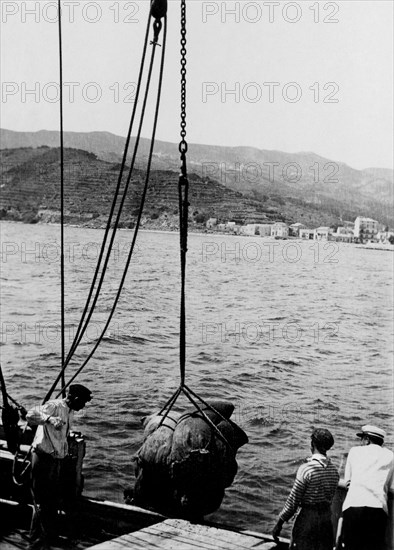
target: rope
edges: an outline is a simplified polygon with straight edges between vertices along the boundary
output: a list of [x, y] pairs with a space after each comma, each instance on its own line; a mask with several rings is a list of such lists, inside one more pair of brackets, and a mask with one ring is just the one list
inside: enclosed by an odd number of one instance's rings
[[9, 452], [13, 454], [19, 449], [19, 429], [18, 427], [19, 415], [17, 408], [9, 404], [8, 399], [8, 395], [2, 369], [0, 363], [0, 385], [3, 403], [1, 415], [5, 438]]
[[36, 521], [38, 521], [40, 529], [41, 529], [41, 533], [45, 538], [47, 534], [42, 521], [41, 512], [40, 508], [38, 505], [36, 500], [34, 491], [32, 487], [30, 487], [30, 491], [32, 499], [33, 506], [34, 508]]
[[[185, 300], [186, 265], [188, 226], [188, 184], [186, 157], [188, 147], [186, 139], [186, 0], [181, 1], [181, 123], [179, 150], [181, 162], [181, 171], [178, 184], [179, 202], [181, 281], [180, 328], [180, 361], [181, 383], [179, 387], [159, 413], [164, 413], [160, 426], [182, 392], [222, 440], [231, 448], [229, 443], [220, 431], [199, 406], [198, 401], [226, 420], [222, 415], [202, 399], [185, 385], [186, 341], [186, 323]], [[114, 213], [126, 162], [132, 128], [134, 122], [143, 73], [146, 51], [149, 23], [149, 19], [141, 63], [135, 102], [126, 142], [117, 186], [105, 232], [98, 262], [89, 293], [76, 335], [66, 359], [63, 363], [62, 369], [44, 401], [48, 400], [57, 385], [82, 338], [92, 315], [99, 296], [120, 218], [131, 179], [138, 149], [149, 91], [155, 54], [155, 47], [152, 51], [140, 121], [131, 164], [105, 258], [99, 282], [89, 313], [87, 313], [98, 276]], [[118, 290], [111, 310], [104, 328], [90, 353], [82, 365], [66, 384], [62, 381], [62, 388], [57, 397], [64, 393], [66, 389], [80, 373], [93, 355], [101, 341], [110, 323], [122, 291], [134, 248], [142, 216], [149, 180], [161, 96], [167, 29], [167, 19], [164, 15], [164, 36], [154, 122], [152, 132], [151, 143], [145, 181], [136, 225], [131, 246]], [[157, 47], [159, 34], [162, 27], [162, 22], [156, 18], [153, 25], [154, 37], [151, 44]], [[155, 10], [162, 10], [163, 6], [158, 0], [151, 5], [151, 16]]]
[[8, 406], [8, 393], [7, 393], [5, 381], [2, 370], [1, 363], [0, 364], [0, 387], [2, 395], [4, 409], [5, 408]]
[[[94, 354], [104, 335], [111, 321], [121, 294], [133, 253], [141, 221], [149, 182], [152, 159], [157, 126], [160, 103], [163, 77], [167, 32], [167, 19], [165, 18], [164, 23], [163, 44], [160, 68], [158, 89], [156, 101], [156, 105], [151, 140], [151, 144], [149, 153], [144, 186], [138, 215], [135, 229], [130, 249], [117, 293], [109, 315], [105, 325], [98, 339], [89, 355], [81, 366], [62, 389], [66, 389], [75, 379], [80, 373]], [[120, 215], [131, 179], [133, 171], [142, 129], [143, 119], [146, 107], [155, 54], [155, 47], [152, 52], [151, 60], [148, 74], [147, 87], [142, 108], [141, 119], [136, 140], [134, 152], [124, 192], [118, 214], [117, 221], [119, 220]], [[153, 42], [154, 46], [158, 45], [157, 42]]]
[[19, 465], [23, 468], [21, 472], [17, 474], [16, 470], [16, 466], [18, 462], [19, 455], [19, 450], [15, 453], [12, 466], [12, 477], [14, 484], [20, 487], [24, 486], [28, 479], [24, 479], [25, 474], [26, 474], [31, 466], [31, 463], [28, 458], [32, 451], [32, 445], [31, 445], [25, 455], [21, 464]]
[[[3, 400], [3, 414], [2, 412], [3, 425], [7, 442], [7, 446], [10, 453], [14, 454], [12, 466], [12, 477], [15, 484], [19, 486], [23, 486], [23, 483], [19, 483], [16, 478], [16, 464], [20, 447], [20, 443], [19, 430], [15, 436], [15, 440], [9, 433], [9, 425], [7, 425], [8, 419], [3, 417], [4, 414], [10, 411], [11, 407], [8, 402], [8, 400], [12, 401], [18, 410], [22, 413], [26, 412], [24, 408], [20, 405], [12, 397], [8, 395], [2, 369], [0, 363], [0, 384]], [[27, 471], [31, 463], [29, 463], [20, 475], [21, 479]], [[23, 467], [26, 462], [27, 454], [22, 463]], [[15, 427], [18, 431], [19, 429], [16, 423]]]
[[[149, 29], [149, 19], [148, 19], [140, 68], [135, 100], [124, 149], [121, 166], [118, 178], [117, 185], [109, 214], [99, 256], [98, 261], [85, 307], [75, 336], [65, 363], [68, 363], [80, 342], [87, 327], [90, 317], [87, 320], [83, 328], [82, 327], [93, 292], [100, 268], [109, 232], [117, 201], [126, 164], [128, 151], [138, 103], [142, 79], [148, 41]], [[103, 279], [101, 278], [95, 295], [100, 291]], [[112, 245], [108, 247], [106, 258], [109, 258], [109, 254], [112, 249]], [[113, 227], [113, 233], [117, 228], [116, 221]]]
[[[148, 23], [147, 27], [138, 83], [133, 111], [125, 146], [117, 187], [106, 229], [98, 262], [86, 305], [73, 343], [66, 359], [63, 370], [66, 368], [82, 338], [95, 308], [103, 282], [120, 218], [130, 182], [138, 149], [149, 89], [154, 58], [155, 54], [155, 48], [153, 48], [144, 101], [137, 138], [136, 138], [131, 166], [113, 229], [112, 234], [103, 266], [101, 275], [91, 308], [86, 320], [85, 324], [82, 329], [81, 327], [87, 311], [97, 278], [110, 228], [113, 215], [125, 167], [131, 134], [136, 112], [141, 85], [146, 53], [150, 20], [148, 18]], [[92, 351], [82, 366], [77, 372], [78, 375], [93, 355], [104, 335], [108, 327], [111, 320], [117, 304], [134, 248], [140, 222], [142, 215], [142, 210], [146, 194], [145, 190], [138, 217], [133, 239], [121, 284], [113, 306], [106, 324]], [[48, 401], [61, 377], [58, 376], [46, 396], [44, 402]], [[165, 46], [163, 48], [162, 59], [160, 73], [160, 95], [163, 71]], [[148, 182], [151, 159], [153, 151], [153, 142], [152, 145], [148, 163], [149, 167], [146, 180], [146, 186]], [[157, 110], [153, 137], [155, 135], [158, 112], [158, 103]], [[76, 378], [75, 374], [71, 381], [67, 384], [62, 386], [63, 390]], [[157, 25], [154, 24], [155, 38], [157, 33]], [[158, 45], [156, 39], [151, 43], [155, 46]]]
[[[138, 81], [135, 100], [124, 149], [122, 161], [115, 192], [112, 202], [110, 211], [105, 230], [98, 260], [86, 303], [72, 344], [63, 367], [64, 370], [71, 359], [83, 337], [94, 309], [95, 303], [93, 304], [87, 320], [83, 325], [89, 306], [90, 302], [95, 286], [100, 269], [108, 236], [111, 228], [111, 224], [120, 189], [127, 158], [132, 129], [134, 122], [141, 85], [147, 46], [148, 42], [149, 26], [150, 20], [148, 19], [140, 68], [139, 77]], [[44, 403], [50, 398], [59, 381], [60, 377], [58, 376], [44, 399]], [[101, 277], [96, 293], [96, 298], [100, 291], [103, 280]], [[107, 259], [111, 251], [110, 246], [107, 251]], [[118, 225], [114, 224], [113, 231], [116, 231]]]
[[60, 94], [60, 190], [61, 232], [61, 264], [60, 268], [61, 274], [61, 362], [62, 386], [65, 385], [64, 371], [63, 367], [65, 358], [65, 286], [64, 263], [64, 139], [63, 116], [63, 66], [62, 43], [62, 29], [61, 6], [61, 0], [58, 0], [58, 30], [59, 52], [59, 72]]
[[[199, 405], [197, 401], [193, 399], [192, 395], [198, 399], [202, 402], [203, 401], [198, 395], [191, 391], [185, 386], [185, 394], [188, 398], [205, 420], [211, 427], [218, 436], [227, 446], [229, 448], [233, 451], [232, 447], [228, 441], [219, 429], [205, 413]], [[213, 407], [209, 406], [209, 408], [218, 414]], [[223, 420], [227, 420], [220, 414], [219, 415]]]
[[21, 413], [21, 415], [25, 414], [26, 413], [26, 409], [21, 405], [13, 398], [8, 393], [6, 394], [8, 398], [16, 407]]

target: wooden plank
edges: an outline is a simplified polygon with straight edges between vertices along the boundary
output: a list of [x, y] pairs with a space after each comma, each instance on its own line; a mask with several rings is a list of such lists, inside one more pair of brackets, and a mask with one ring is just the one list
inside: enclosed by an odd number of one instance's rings
[[149, 541], [149, 537], [141, 538], [141, 531], [136, 531], [135, 533], [131, 533], [96, 545], [91, 547], [90, 550], [121, 550], [125, 548], [137, 548], [144, 549], [151, 548], [152, 550], [156, 548], [161, 548], [160, 544], [157, 540], [153, 541]]
[[261, 539], [247, 535], [243, 535], [238, 532], [217, 527], [195, 524], [183, 520], [175, 519], [169, 519], [158, 525], [163, 528], [163, 532], [170, 534], [184, 540], [190, 540], [194, 546], [197, 541], [199, 547], [209, 550], [213, 549], [234, 550], [241, 548], [251, 548], [257, 543], [261, 542]]
[[0, 536], [0, 546], [1, 550], [29, 550], [30, 546], [29, 542], [25, 540], [17, 533], [12, 533], [6, 536]]
[[255, 548], [259, 550], [269, 550], [274, 547], [272, 542], [268, 542], [262, 538], [224, 529], [198, 524], [193, 524], [187, 521], [178, 519], [168, 519], [164, 521], [137, 531], [92, 547], [92, 550], [120, 550], [129, 547], [152, 549], [159, 548], [165, 550], [238, 550]]
[[[271, 543], [271, 548], [276, 548], [277, 544], [273, 541], [273, 539], [272, 535], [268, 534], [264, 534], [264, 535], [258, 532], [249, 530], [240, 530], [239, 532], [243, 534], [251, 535], [264, 540], [267, 545]], [[287, 547], [291, 546], [290, 545], [290, 539], [282, 537], [278, 537], [281, 544], [286, 546]], [[266, 546], [267, 547], [258, 547], [259, 549], [262, 548], [265, 550], [268, 550], [270, 547]]]

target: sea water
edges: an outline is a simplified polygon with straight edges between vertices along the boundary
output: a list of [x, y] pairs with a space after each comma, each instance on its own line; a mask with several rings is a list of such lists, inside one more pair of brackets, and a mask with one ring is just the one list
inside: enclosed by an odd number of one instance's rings
[[[224, 399], [234, 403], [233, 419], [247, 432], [250, 441], [238, 452], [239, 471], [218, 512], [209, 519], [252, 530], [270, 531], [292, 485], [296, 469], [308, 455], [311, 429], [319, 426], [331, 429], [336, 441], [330, 455], [342, 474], [347, 451], [358, 441], [354, 433], [365, 423], [377, 424], [388, 431], [387, 445], [393, 447], [393, 339], [392, 304], [393, 257], [392, 252], [361, 249], [354, 245], [321, 241], [273, 240], [265, 238], [214, 234], [189, 234], [186, 294], [187, 322], [186, 383], [205, 400]], [[84, 464], [85, 495], [123, 502], [123, 489], [134, 484], [134, 465], [132, 457], [142, 443], [142, 418], [162, 407], [179, 385], [179, 312], [180, 294], [179, 235], [174, 233], [140, 231], [115, 314], [95, 354], [77, 379], [91, 388], [94, 398], [75, 418], [75, 427], [86, 435], [87, 453]], [[29, 225], [1, 222], [1, 359], [8, 392], [28, 409], [42, 400], [61, 367], [61, 338], [60, 227], [55, 225]], [[65, 231], [65, 349], [67, 353], [73, 341], [88, 294], [104, 231], [66, 226]], [[102, 333], [118, 288], [133, 237], [133, 231], [121, 231], [116, 239], [94, 314], [67, 371], [66, 380], [75, 373]]]

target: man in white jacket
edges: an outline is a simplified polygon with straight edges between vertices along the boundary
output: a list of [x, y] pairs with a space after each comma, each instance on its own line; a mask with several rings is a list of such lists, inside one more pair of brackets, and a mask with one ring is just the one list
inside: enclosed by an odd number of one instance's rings
[[361, 446], [350, 448], [345, 470], [345, 481], [348, 488], [348, 492], [343, 505], [343, 542], [346, 550], [380, 550], [384, 548], [384, 542], [388, 511], [387, 500], [387, 493], [389, 488], [393, 487], [394, 479], [394, 453], [383, 446], [386, 434], [384, 430], [372, 425], [365, 425], [357, 435], [362, 441]]
[[34, 515], [31, 531], [31, 538], [51, 538], [56, 537], [56, 523], [60, 497], [60, 489], [61, 471], [64, 460], [68, 453], [67, 437], [69, 433], [74, 411], [78, 411], [84, 408], [86, 403], [91, 400], [91, 391], [81, 384], [74, 384], [69, 387], [66, 398], [51, 400], [28, 411], [26, 418], [29, 425], [38, 427], [32, 445], [32, 489], [39, 513]]

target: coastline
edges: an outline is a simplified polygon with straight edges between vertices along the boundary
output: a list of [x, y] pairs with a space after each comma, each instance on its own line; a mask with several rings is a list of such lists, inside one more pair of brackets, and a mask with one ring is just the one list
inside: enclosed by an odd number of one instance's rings
[[[215, 235], [225, 235], [245, 238], [256, 237], [270, 239], [274, 240], [274, 237], [255, 235], [237, 234], [233, 232], [208, 229], [202, 226], [196, 227], [189, 225], [188, 232], [197, 235], [204, 236], [208, 234]], [[149, 228], [144, 226], [139, 228], [139, 231], [154, 233], [169, 234], [177, 234], [180, 230], [177, 228], [164, 228], [160, 226], [159, 227], [149, 224]], [[0, 219], [0, 223], [20, 224], [27, 225], [51, 226], [60, 227], [60, 222], [47, 222], [39, 221], [33, 224], [28, 223], [20, 220], [16, 220]], [[64, 226], [67, 227], [105, 231], [105, 226], [99, 226], [91, 224], [83, 224], [65, 223]], [[134, 228], [119, 227], [118, 231], [128, 231], [133, 232]], [[288, 237], [287, 240], [303, 240], [296, 237]]]
[[[291, 236], [284, 238], [276, 238], [271, 236], [251, 235], [226, 231], [214, 230], [206, 228], [202, 226], [197, 227], [189, 225], [188, 232], [197, 236], [216, 235], [224, 235], [232, 237], [247, 238], [255, 238], [273, 241], [279, 240], [290, 241], [298, 241], [303, 242], [308, 240], [295, 236]], [[321, 242], [334, 243], [339, 242], [343, 245], [350, 245], [360, 249], [387, 251], [394, 252], [394, 244], [384, 243], [363, 243], [345, 242], [325, 239], [311, 242]], [[152, 233], [165, 234], [178, 234], [179, 228], [164, 228], [161, 226], [158, 227], [154, 224], [148, 223], [149, 227], [140, 227], [139, 231]], [[0, 219], [0, 224], [4, 222], [7, 223], [29, 225], [52, 226], [60, 227], [60, 222], [44, 221], [39, 221], [33, 224], [19, 220]], [[65, 223], [64, 226], [67, 227], [105, 231], [105, 226], [101, 225], [85, 223], [81, 224], [69, 223]], [[134, 228], [119, 227], [118, 231], [129, 231], [133, 232]]]
[[356, 248], [360, 248], [372, 250], [394, 251], [394, 245], [382, 243], [367, 243], [365, 244], [358, 244], [357, 243]]

